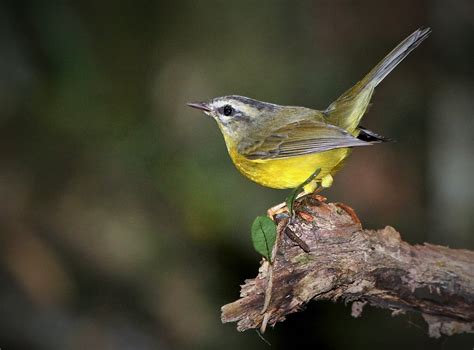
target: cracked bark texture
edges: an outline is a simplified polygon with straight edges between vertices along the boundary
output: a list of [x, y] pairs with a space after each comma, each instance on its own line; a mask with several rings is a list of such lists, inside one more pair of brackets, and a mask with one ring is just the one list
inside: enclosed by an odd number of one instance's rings
[[[365, 304], [391, 310], [393, 315], [409, 312], [421, 313], [428, 326], [429, 336], [436, 337], [465, 332], [474, 332], [474, 252], [429, 244], [411, 245], [401, 239], [400, 234], [393, 228], [388, 226], [379, 230], [365, 230], [353, 210], [348, 206], [337, 203], [325, 203], [323, 196], [306, 197], [296, 208], [297, 214], [290, 227], [294, 233], [306, 242], [310, 248], [310, 252], [306, 253], [284, 234], [280, 235], [273, 265], [263, 259], [256, 279], [246, 280], [242, 286], [240, 299], [222, 307], [221, 322], [237, 322], [238, 331], [261, 327], [262, 322], [272, 325], [285, 319], [286, 315], [300, 311], [310, 300], [328, 300], [352, 303], [352, 316], [359, 317]], [[273, 281], [270, 304], [263, 314], [262, 308], [271, 268]]]

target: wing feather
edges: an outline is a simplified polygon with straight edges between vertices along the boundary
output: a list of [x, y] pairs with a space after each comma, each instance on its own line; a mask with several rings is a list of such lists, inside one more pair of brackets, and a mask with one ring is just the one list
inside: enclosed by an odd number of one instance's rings
[[345, 130], [336, 126], [317, 120], [303, 120], [288, 124], [272, 131], [265, 137], [259, 140], [252, 139], [244, 140], [239, 145], [239, 153], [252, 160], [263, 159], [277, 159], [293, 157], [326, 151], [339, 148], [367, 146], [373, 143], [358, 139]]

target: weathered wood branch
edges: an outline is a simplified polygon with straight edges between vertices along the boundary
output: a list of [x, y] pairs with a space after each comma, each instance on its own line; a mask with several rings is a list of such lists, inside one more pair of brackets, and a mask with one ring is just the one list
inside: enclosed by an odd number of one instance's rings
[[[311, 251], [306, 253], [284, 234], [280, 234], [273, 265], [263, 260], [257, 278], [246, 281], [241, 290], [241, 298], [222, 307], [222, 322], [237, 322], [237, 329], [241, 331], [261, 327], [262, 322], [271, 325], [284, 320], [286, 315], [299, 311], [311, 300], [326, 300], [352, 302], [352, 316], [359, 317], [365, 304], [391, 310], [393, 315], [409, 312], [420, 312], [429, 326], [429, 336], [436, 337], [465, 332], [474, 332], [474, 252], [427, 244], [414, 246], [402, 241], [399, 233], [390, 226], [377, 231], [363, 229], [359, 220], [352, 209], [343, 204], [325, 203], [323, 197], [307, 198], [298, 206], [296, 217], [289, 228], [309, 245]], [[271, 300], [266, 311], [262, 312], [269, 276], [272, 276]]]

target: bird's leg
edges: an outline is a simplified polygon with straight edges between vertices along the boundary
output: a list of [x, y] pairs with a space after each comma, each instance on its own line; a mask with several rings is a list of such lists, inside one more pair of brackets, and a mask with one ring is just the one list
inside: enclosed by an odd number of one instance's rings
[[[321, 170], [319, 167], [312, 175], [301, 184], [293, 190], [291, 194], [287, 197], [285, 201], [287, 205], [291, 218], [295, 217], [294, 216], [294, 204], [296, 200], [307, 194], [313, 193], [317, 189], [318, 185], [316, 178], [319, 174]], [[302, 191], [302, 193], [299, 192]]]
[[308, 194], [313, 193], [318, 189], [318, 183], [316, 182], [316, 178], [319, 174], [321, 170], [319, 167], [309, 178], [292, 191], [292, 193], [287, 198], [285, 202], [287, 207], [290, 214], [290, 218], [287, 224], [284, 229], [287, 236], [307, 253], [310, 251], [309, 246], [302, 240], [297, 236], [294, 233], [291, 229], [291, 225], [293, 220], [295, 216], [294, 205], [296, 200]]
[[[267, 214], [272, 220], [275, 215], [288, 211], [291, 217], [295, 216], [294, 215], [294, 209], [293, 211], [295, 201], [301, 198], [306, 195], [310, 194], [315, 193], [318, 188], [318, 184], [315, 179], [319, 174], [321, 170], [319, 167], [310, 177], [292, 191], [290, 195], [286, 198], [285, 202], [280, 203], [267, 210]], [[323, 185], [322, 183], [322, 187], [328, 187]], [[324, 180], [327, 176], [323, 180]]]

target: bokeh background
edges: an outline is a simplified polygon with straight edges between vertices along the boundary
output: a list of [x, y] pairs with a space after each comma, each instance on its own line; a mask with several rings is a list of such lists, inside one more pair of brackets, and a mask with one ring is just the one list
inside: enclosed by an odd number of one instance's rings
[[[234, 93], [276, 103], [324, 108], [365, 74], [402, 39], [420, 26], [432, 26], [433, 34], [378, 87], [373, 106], [362, 124], [398, 142], [356, 151], [325, 195], [354, 207], [366, 228], [379, 228], [389, 224], [397, 228], [405, 240], [414, 243], [430, 242], [457, 248], [474, 249], [474, 191], [471, 179], [474, 173], [474, 4], [471, 0], [447, 1], [190, 1], [1, 1], [0, 6], [0, 348], [5, 349], [263, 349], [268, 347], [254, 332], [238, 333], [233, 324], [221, 325], [220, 306], [237, 298], [242, 280], [255, 277], [260, 257], [252, 249], [249, 230], [252, 219], [283, 199], [288, 192], [262, 188], [242, 177], [229, 161], [221, 135], [211, 119], [185, 106], [186, 102]], [[417, 316], [390, 317], [390, 312], [366, 308], [361, 319], [351, 319], [348, 305], [316, 302], [265, 334], [274, 349], [297, 347], [324, 349], [398, 349], [402, 347], [425, 349], [472, 349], [474, 336], [462, 335], [435, 340], [427, 338], [425, 323]]]

